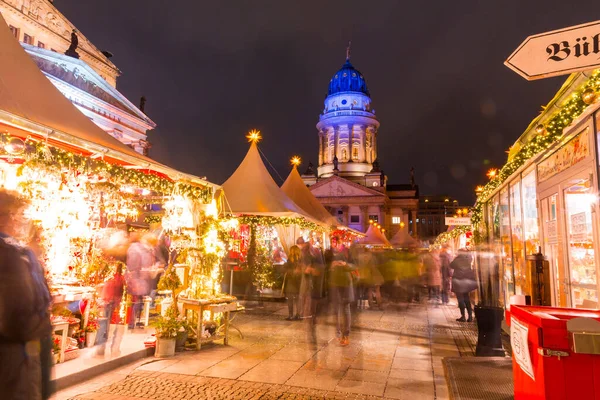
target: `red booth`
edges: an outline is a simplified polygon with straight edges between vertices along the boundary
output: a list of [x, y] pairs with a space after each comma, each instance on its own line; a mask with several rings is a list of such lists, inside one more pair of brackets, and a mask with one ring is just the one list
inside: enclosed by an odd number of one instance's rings
[[505, 318], [511, 329], [511, 343], [513, 354], [513, 370], [515, 399], [540, 399], [573, 400], [578, 399], [600, 400], [600, 310], [592, 310], [512, 305]]

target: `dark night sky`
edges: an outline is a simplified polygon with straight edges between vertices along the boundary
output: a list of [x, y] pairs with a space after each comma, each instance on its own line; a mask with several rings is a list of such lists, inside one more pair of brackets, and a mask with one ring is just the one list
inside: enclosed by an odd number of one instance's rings
[[450, 1], [306, 1], [215, 1], [113, 0], [93, 1], [55, 0], [55, 4], [98, 48], [109, 50], [116, 56], [112, 59], [124, 74], [118, 79], [118, 89], [137, 105], [142, 94], [148, 98], [146, 112], [159, 126], [149, 134], [152, 158], [220, 184], [235, 170], [248, 148], [244, 136], [251, 128], [261, 129], [264, 139], [260, 147], [284, 179], [289, 171], [288, 160], [295, 153], [303, 157], [302, 171], [309, 160], [316, 164], [318, 152], [316, 125], [331, 76], [343, 65], [347, 40], [352, 40], [352, 63], [366, 78], [381, 126], [378, 135], [379, 160], [391, 183], [408, 183], [410, 166], [414, 166], [422, 194], [449, 194], [464, 202], [473, 202], [475, 185], [485, 182], [485, 170], [503, 165], [507, 150], [561, 85], [565, 77], [527, 82], [502, 64], [526, 36], [595, 20], [597, 2], [556, 0]]

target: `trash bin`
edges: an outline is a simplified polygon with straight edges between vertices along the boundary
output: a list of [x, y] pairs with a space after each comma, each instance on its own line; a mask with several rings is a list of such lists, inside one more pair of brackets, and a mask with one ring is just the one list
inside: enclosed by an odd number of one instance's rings
[[526, 399], [570, 400], [581, 399], [600, 400], [600, 310], [593, 310], [513, 305], [506, 313], [506, 319], [511, 331], [512, 356], [515, 400]]

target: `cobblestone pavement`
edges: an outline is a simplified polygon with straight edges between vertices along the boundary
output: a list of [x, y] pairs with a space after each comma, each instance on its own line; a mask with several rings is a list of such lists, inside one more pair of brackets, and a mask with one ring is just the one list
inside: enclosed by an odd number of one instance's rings
[[104, 380], [100, 377], [93, 387], [72, 388], [57, 395], [56, 399], [203, 399], [377, 399], [386, 398], [418, 400], [423, 399], [448, 399], [448, 392], [442, 358], [472, 355], [474, 324], [459, 324], [453, 320], [456, 316], [455, 306], [439, 306], [423, 304], [388, 304], [385, 311], [361, 311], [354, 314], [350, 346], [340, 347], [335, 339], [335, 321], [331, 315], [320, 318], [317, 325], [317, 346], [308, 341], [303, 322], [283, 320], [288, 310], [281, 303], [265, 303], [265, 308], [249, 310], [234, 321], [244, 334], [243, 339], [233, 333], [228, 347], [217, 344], [204, 347], [198, 352], [187, 351], [169, 359], [148, 359], [125, 374], [114, 374]]

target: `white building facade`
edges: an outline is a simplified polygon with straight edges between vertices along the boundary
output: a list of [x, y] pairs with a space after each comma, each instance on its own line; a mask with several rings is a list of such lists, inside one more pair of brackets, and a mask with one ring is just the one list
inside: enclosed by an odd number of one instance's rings
[[117, 79], [120, 74], [119, 70], [110, 60], [110, 53], [98, 49], [81, 34], [56, 8], [50, 0], [0, 0], [0, 13], [6, 21], [12, 33], [48, 78], [77, 108], [103, 130], [145, 156], [149, 147], [147, 132], [156, 127], [155, 123], [116, 89]]

